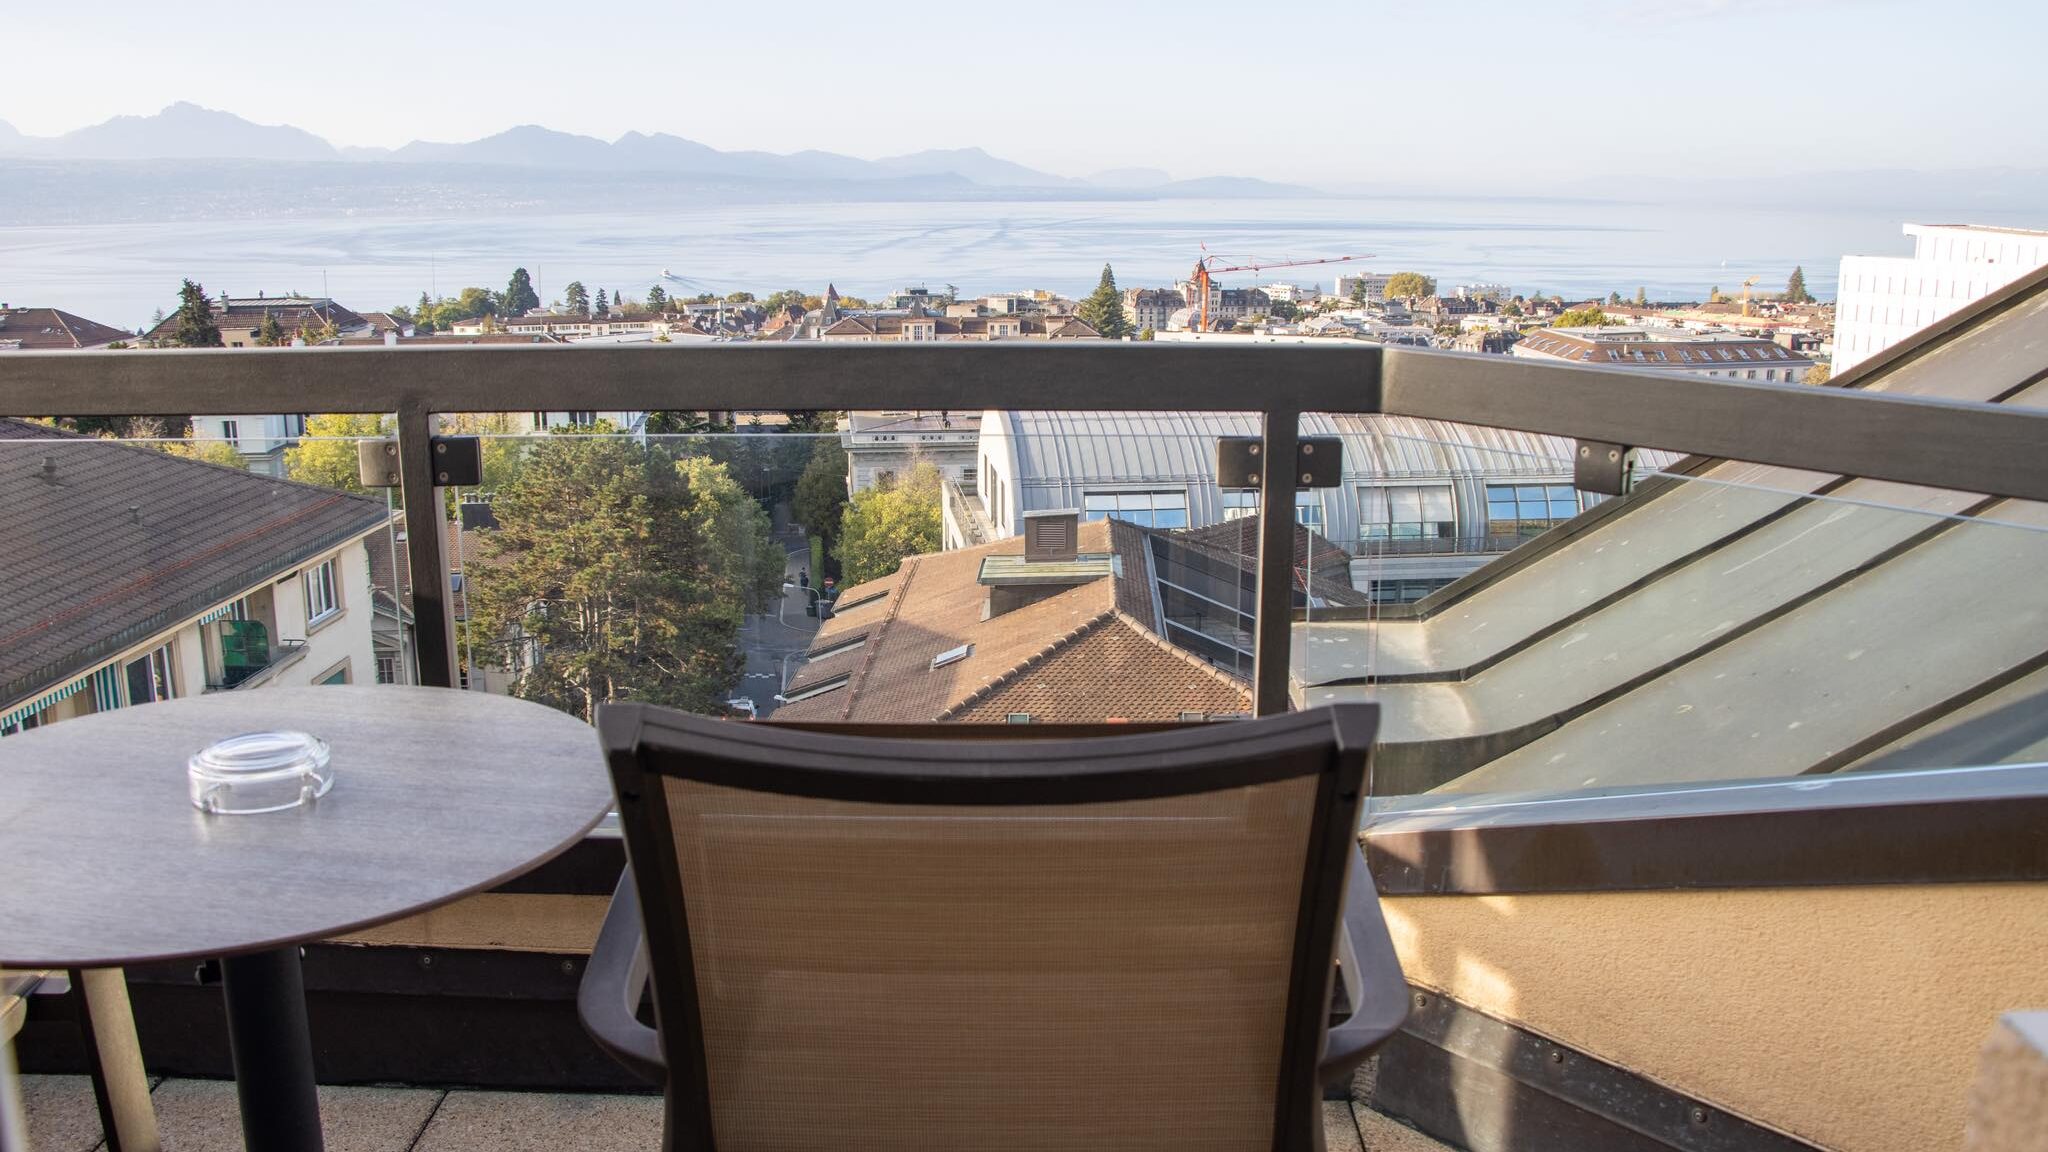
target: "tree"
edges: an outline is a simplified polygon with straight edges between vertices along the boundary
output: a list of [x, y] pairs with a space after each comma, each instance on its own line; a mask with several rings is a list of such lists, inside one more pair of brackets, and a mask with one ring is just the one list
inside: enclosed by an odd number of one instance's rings
[[487, 289], [479, 287], [465, 287], [454, 301], [442, 303], [437, 310], [436, 321], [444, 327], [458, 320], [505, 314], [518, 315], [510, 310], [499, 296]]
[[665, 312], [669, 302], [668, 293], [658, 284], [650, 288], [647, 297], [647, 306], [650, 311], [657, 313]]
[[188, 279], [181, 283], [180, 302], [176, 315], [176, 326], [171, 341], [174, 346], [188, 348], [225, 346], [213, 316], [212, 304], [201, 285]]
[[847, 455], [837, 436], [820, 438], [815, 444], [809, 460], [797, 481], [791, 503], [791, 515], [810, 534], [820, 537], [829, 551], [840, 540], [843, 510], [848, 500], [846, 479]]
[[521, 267], [514, 270], [502, 299], [502, 315], [517, 317], [539, 307], [540, 301], [526, 269]]
[[322, 414], [307, 417], [303, 436], [284, 452], [285, 476], [291, 480], [323, 487], [356, 492], [364, 491], [358, 472], [357, 440], [387, 435], [386, 417], [370, 414]]
[[806, 308], [806, 293], [797, 289], [785, 289], [770, 294], [762, 303], [765, 310], [773, 312], [793, 305]]
[[479, 533], [485, 560], [467, 583], [476, 648], [517, 642], [528, 657], [513, 692], [589, 720], [601, 703], [624, 700], [646, 701], [703, 712], [720, 712], [743, 667], [737, 636], [746, 604], [766, 583], [758, 554], [765, 543], [779, 584], [782, 556], [762, 530], [759, 509], [717, 465], [705, 460], [675, 462], [667, 453], [620, 439], [565, 435], [536, 442], [513, 480], [498, 492], [492, 505], [499, 527]]
[[1802, 266], [1796, 266], [1788, 279], [1785, 295], [1786, 300], [1791, 303], [1802, 304], [1810, 304], [1815, 300], [1806, 287]]
[[1617, 289], [1609, 293], [1608, 304], [1611, 306], [1620, 306], [1623, 302], [1621, 296]]
[[1552, 321], [1551, 326], [1559, 328], [1586, 327], [1604, 325], [1610, 322], [1610, 318], [1596, 306], [1588, 305], [1583, 307], [1566, 310], [1560, 314]]
[[1156, 340], [1156, 334], [1154, 328], [1148, 327], [1141, 330], [1138, 334], [1137, 339], [1142, 342], [1148, 342]]
[[273, 311], [266, 309], [262, 323], [257, 330], [255, 344], [264, 347], [276, 347], [287, 343], [286, 334]]
[[1708, 303], [1721, 303], [1726, 300], [1721, 290], [1717, 285], [1710, 288]]
[[569, 314], [589, 316], [591, 304], [587, 288], [579, 281], [571, 281], [564, 290], [564, 308]]
[[1272, 302], [1270, 306], [1270, 314], [1277, 318], [1290, 321], [1296, 319], [1299, 314], [1299, 307], [1291, 301], [1278, 300]]
[[610, 308], [605, 290], [600, 288], [597, 295], [593, 309], [593, 314], [597, 316], [609, 316]]
[[170, 455], [238, 469], [246, 469], [246, 464], [239, 451], [223, 440], [164, 439], [150, 445]]
[[1388, 281], [1384, 294], [1387, 299], [1421, 297], [1434, 295], [1436, 291], [1436, 280], [1417, 272], [1396, 272]]
[[906, 556], [938, 551], [942, 545], [941, 476], [935, 465], [919, 463], [894, 484], [861, 491], [849, 501], [842, 515], [840, 542], [835, 552], [841, 564], [844, 584], [852, 586], [892, 573]]
[[1639, 287], [1633, 302], [1639, 307], [1647, 307], [1648, 302], [1646, 287]]
[[1124, 310], [1121, 294], [1117, 287], [1111, 266], [1106, 262], [1096, 290], [1079, 305], [1077, 312], [1081, 319], [1106, 339], [1120, 340], [1130, 333], [1130, 322]]
[[1815, 363], [1807, 371], [1802, 379], [1802, 383], [1809, 385], [1819, 385], [1827, 383], [1831, 377], [1831, 365], [1824, 363]]
[[757, 299], [751, 292], [743, 291], [736, 291], [726, 295], [724, 299], [726, 303], [736, 305], [752, 303]]

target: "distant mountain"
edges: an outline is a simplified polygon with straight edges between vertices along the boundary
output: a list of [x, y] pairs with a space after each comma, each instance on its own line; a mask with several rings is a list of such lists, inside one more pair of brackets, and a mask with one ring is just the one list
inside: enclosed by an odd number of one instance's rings
[[[725, 151], [671, 134], [628, 132], [614, 141], [526, 124], [468, 142], [415, 141], [398, 148], [338, 147], [297, 127], [260, 125], [229, 113], [178, 102], [151, 116], [121, 116], [56, 137], [29, 137], [0, 122], [0, 155], [63, 161], [225, 161], [241, 163], [332, 163], [449, 168], [468, 166], [512, 167], [569, 176], [673, 175], [700, 181], [767, 181], [803, 184], [806, 197], [823, 193], [819, 185], [850, 182], [867, 184], [862, 199], [885, 182], [913, 197], [956, 194], [962, 189], [1012, 190], [1014, 195], [1243, 197], [1303, 195], [1309, 190], [1236, 177], [1176, 182], [1157, 169], [1120, 169], [1079, 180], [1045, 172], [992, 155], [978, 147], [928, 150], [871, 160], [813, 149], [786, 155], [755, 150]], [[297, 186], [318, 186], [323, 178], [304, 171], [286, 180]]]
[[227, 159], [289, 161], [339, 160], [340, 154], [331, 144], [296, 127], [258, 125], [234, 115], [183, 102], [174, 104], [151, 116], [121, 116], [53, 138], [14, 137], [21, 145], [15, 150], [63, 159]]

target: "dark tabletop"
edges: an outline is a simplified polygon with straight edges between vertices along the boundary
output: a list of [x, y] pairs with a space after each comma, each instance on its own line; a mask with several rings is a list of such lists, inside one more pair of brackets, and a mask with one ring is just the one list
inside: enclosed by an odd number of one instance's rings
[[[95, 714], [0, 739], [0, 965], [19, 967], [101, 967], [257, 950], [317, 939], [400, 917], [503, 882], [564, 850], [591, 830], [612, 804], [609, 780], [594, 728], [571, 716], [528, 702], [477, 692], [397, 686], [321, 686], [231, 691]], [[263, 814], [208, 815], [189, 803], [186, 760], [217, 738], [263, 729], [300, 729], [328, 741], [335, 780], [327, 795], [297, 809]]]

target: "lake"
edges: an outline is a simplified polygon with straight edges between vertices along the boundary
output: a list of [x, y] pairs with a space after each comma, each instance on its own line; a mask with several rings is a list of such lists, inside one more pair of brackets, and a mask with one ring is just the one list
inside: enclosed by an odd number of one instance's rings
[[[1831, 297], [1841, 255], [1909, 253], [1900, 215], [1863, 211], [1817, 212], [1563, 200], [1317, 199], [776, 204], [635, 214], [542, 212], [337, 214], [328, 217], [0, 227], [0, 302], [58, 308], [131, 329], [174, 306], [179, 280], [190, 276], [214, 294], [326, 293], [351, 309], [376, 310], [477, 284], [502, 289], [513, 266], [527, 266], [548, 301], [569, 281], [641, 298], [666, 269], [709, 290], [767, 292], [786, 287], [874, 296], [908, 284], [955, 285], [967, 295], [1038, 287], [1085, 295], [1109, 261], [1123, 287], [1166, 286], [1186, 274], [1202, 251], [1269, 258], [1372, 254], [1369, 269], [1424, 271], [1444, 286], [1483, 280], [1577, 297], [1647, 289], [1652, 298], [1703, 299], [1712, 285], [1733, 293], [1749, 274], [1773, 291], [1801, 264], [1812, 292]], [[1339, 267], [1324, 266], [1224, 277], [1229, 286], [1251, 286], [1278, 279], [1329, 286]]]

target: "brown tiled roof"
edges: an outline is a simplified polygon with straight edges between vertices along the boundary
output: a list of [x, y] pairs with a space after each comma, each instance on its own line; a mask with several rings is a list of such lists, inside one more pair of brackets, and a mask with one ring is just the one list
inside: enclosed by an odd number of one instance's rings
[[0, 347], [28, 350], [80, 349], [101, 347], [112, 342], [137, 339], [131, 333], [52, 308], [0, 308]]
[[[217, 298], [212, 301], [212, 316], [224, 339], [231, 343], [260, 328], [266, 314], [273, 315], [288, 336], [303, 328], [318, 328], [330, 321], [340, 332], [363, 327], [369, 322], [363, 316], [326, 298], [286, 297], [261, 298], [231, 298], [225, 306]], [[144, 339], [169, 339], [176, 333], [178, 319], [174, 311], [146, 334]]]
[[[983, 546], [909, 558], [890, 576], [847, 589], [838, 597], [843, 612], [822, 626], [810, 650], [820, 652], [861, 637], [861, 647], [804, 664], [785, 692], [793, 695], [844, 677], [846, 686], [780, 707], [774, 715], [787, 720], [891, 722], [998, 719], [1006, 712], [1029, 711], [1042, 722], [1175, 720], [1182, 711], [1236, 712], [1249, 708], [1246, 691], [1228, 677], [1175, 650], [1132, 615], [1119, 611], [1118, 581], [1103, 576], [991, 619], [982, 619], [988, 591], [978, 581], [983, 558], [1022, 553], [1022, 539], [1010, 538]], [[1079, 543], [1083, 553], [1105, 553], [1111, 544], [1109, 522], [1082, 524]], [[974, 645], [968, 656], [933, 669], [933, 657], [964, 644]], [[1008, 707], [1005, 701], [1030, 701], [1033, 707]]]
[[[1302, 568], [1309, 567], [1313, 577], [1312, 592], [1319, 598], [1334, 605], [1369, 606], [1373, 601], [1350, 584], [1349, 568], [1351, 556], [1324, 537], [1305, 526], [1296, 525], [1293, 557], [1296, 589], [1302, 588]], [[1246, 572], [1256, 569], [1260, 516], [1256, 514], [1197, 528], [1164, 533], [1184, 544], [1229, 559]], [[1312, 548], [1314, 559], [1312, 566], [1306, 562]]]
[[124, 650], [265, 580], [289, 574], [307, 561], [385, 524], [389, 512], [382, 501], [254, 474], [243, 470], [177, 457], [148, 448], [67, 435], [40, 425], [0, 418], [0, 498], [18, 528], [0, 535], [0, 602], [9, 608], [0, 625], [0, 705], [61, 683]]

